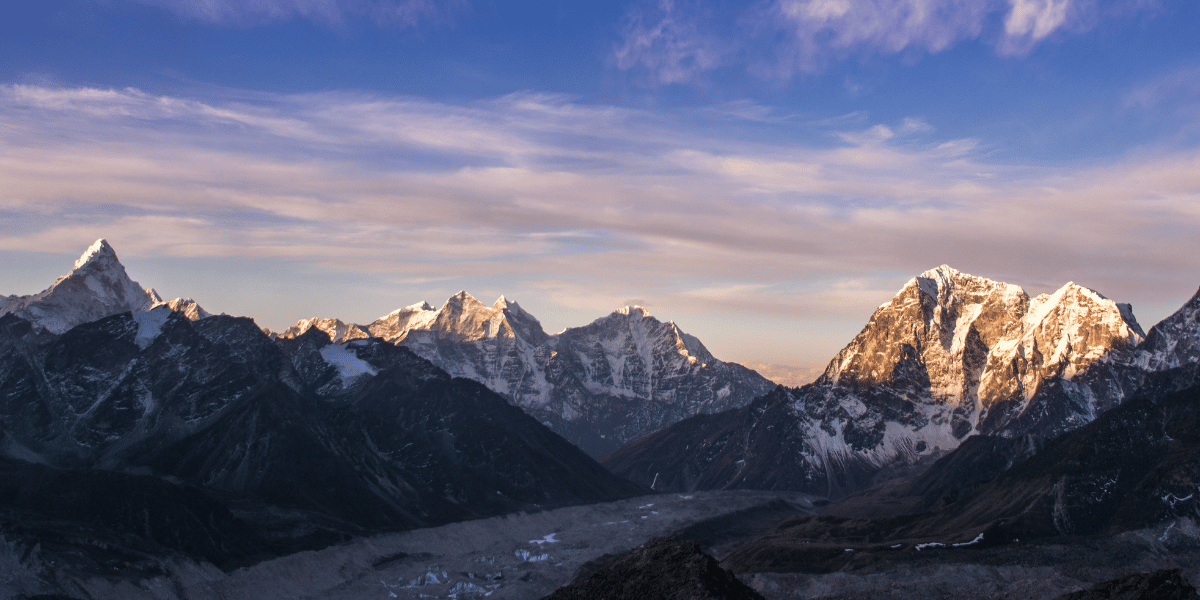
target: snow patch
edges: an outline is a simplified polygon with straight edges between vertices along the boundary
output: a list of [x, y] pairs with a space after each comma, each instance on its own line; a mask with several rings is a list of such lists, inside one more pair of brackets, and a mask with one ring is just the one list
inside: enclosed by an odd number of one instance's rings
[[349, 344], [341, 345], [332, 344], [321, 348], [320, 353], [324, 361], [338, 370], [344, 383], [363, 375], [374, 375], [378, 372], [367, 362], [357, 357], [353, 348]]
[[537, 562], [546, 561], [549, 559], [549, 555], [544, 553], [542, 554], [534, 554], [527, 550], [515, 550], [515, 556], [526, 562]]
[[984, 537], [984, 533], [980, 532], [972, 541], [968, 542], [958, 543], [952, 544], [953, 547], [961, 547], [973, 545], [982, 542]]
[[136, 345], [144, 351], [161, 333], [163, 326], [173, 313], [171, 309], [163, 304], [148, 311], [133, 313], [133, 318], [139, 328], [134, 340]]
[[1190, 494], [1185, 497], [1180, 497], [1176, 496], [1172, 493], [1168, 493], [1160, 498], [1164, 503], [1169, 505], [1173, 510], [1179, 502], [1185, 502], [1191, 500], [1194, 496], [1194, 494]]

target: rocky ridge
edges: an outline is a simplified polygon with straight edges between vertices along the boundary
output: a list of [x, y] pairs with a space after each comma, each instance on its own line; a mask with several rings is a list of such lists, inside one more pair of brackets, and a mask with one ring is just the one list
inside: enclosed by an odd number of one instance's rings
[[673, 322], [660, 322], [642, 307], [625, 307], [584, 327], [571, 328], [548, 336], [537, 319], [514, 302], [501, 297], [490, 307], [461, 291], [436, 310], [426, 302], [399, 309], [364, 327], [330, 319], [307, 319], [277, 336], [285, 340], [315, 326], [338, 342], [369, 335], [406, 347], [454, 375], [480, 381], [597, 458], [624, 443], [692, 415], [715, 412], [743, 405], [775, 386], [748, 368], [715, 359], [698, 339], [681, 331]]
[[277, 334], [276, 337], [286, 339], [294, 338], [302, 335], [313, 329], [320, 331], [327, 335], [331, 342], [339, 344], [355, 340], [368, 338], [372, 335], [356, 325], [344, 323], [340, 319], [322, 318], [302, 319], [291, 327]]
[[1200, 350], [1200, 332], [1192, 319], [1197, 298], [1144, 336], [1129, 306], [1113, 302], [1094, 291], [1070, 282], [1053, 293], [1031, 298], [1019, 287], [969, 275], [942, 265], [909, 281], [892, 300], [878, 308], [862, 331], [831, 362], [817, 382], [792, 390], [780, 390], [743, 408], [708, 419], [698, 417], [633, 442], [605, 459], [604, 464], [619, 474], [660, 491], [703, 489], [789, 489], [841, 497], [952, 451], [967, 437], [978, 434], [1027, 439], [1034, 446], [1084, 425], [1129, 397], [1160, 367], [1177, 364]]

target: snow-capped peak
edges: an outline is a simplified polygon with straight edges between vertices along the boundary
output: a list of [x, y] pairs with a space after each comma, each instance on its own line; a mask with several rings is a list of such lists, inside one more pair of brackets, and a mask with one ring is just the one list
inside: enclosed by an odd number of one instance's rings
[[427, 302], [423, 301], [399, 308], [376, 320], [380, 321], [388, 319], [393, 319], [401, 315], [408, 315], [416, 313], [429, 312], [437, 310]]
[[504, 314], [514, 328], [519, 329], [529, 342], [540, 343], [546, 336], [538, 319], [524, 309], [515, 301], [508, 300], [502, 295], [494, 304], [492, 308]]
[[78, 270], [94, 263], [105, 268], [110, 267], [115, 264], [119, 266], [119, 262], [113, 249], [106, 239], [100, 238], [95, 241], [74, 263], [74, 269]]
[[503, 311], [507, 311], [513, 314], [525, 316], [529, 314], [521, 308], [517, 302], [508, 300], [505, 296], [501, 295], [492, 306], [492, 310]]
[[[940, 305], [945, 305], [953, 300], [953, 296], [962, 288], [973, 288], [986, 290], [990, 293], [995, 291], [1011, 297], [1024, 297], [1026, 292], [1018, 286], [996, 281], [986, 278], [965, 273], [944, 264], [936, 268], [928, 270], [909, 280], [899, 294], [914, 285], [923, 293]], [[880, 306], [888, 306], [888, 302]]]
[[828, 366], [822, 379], [832, 384], [886, 385], [971, 409], [973, 422], [985, 406], [1014, 397], [1031, 395], [1046, 378], [1062, 376], [1068, 379], [1117, 349], [1135, 346], [1143, 337], [1128, 305], [1120, 305], [1087, 288], [1069, 282], [1053, 293], [1030, 299], [1021, 287], [963, 273], [943, 264], [912, 279], [892, 301], [880, 307], [863, 330]]
[[0, 313], [12, 313], [54, 333], [62, 333], [77, 325], [127, 311], [144, 311], [163, 301], [155, 291], [141, 288], [135, 281], [130, 279], [111, 246], [103, 239], [99, 239], [88, 248], [75, 263], [71, 272], [59, 278], [47, 289], [37, 294], [22, 297], [10, 296], [0, 309]]
[[947, 280], [956, 275], [962, 274], [961, 272], [946, 264], [943, 264], [938, 267], [926, 271], [917, 276], [920, 278], [926, 278], [938, 280]]
[[314, 328], [326, 334], [334, 344], [339, 344], [358, 339], [365, 339], [372, 335], [359, 325], [345, 323], [339, 319], [329, 318], [315, 318], [300, 320], [293, 326], [278, 335], [278, 337], [286, 339], [298, 337]]
[[461, 290], [450, 297], [443, 306], [454, 304], [466, 306], [472, 306], [476, 305], [481, 306], [485, 306], [470, 294], [464, 290]]
[[633, 305], [620, 308], [613, 312], [620, 315], [644, 318], [651, 318], [652, 316], [647, 309], [638, 305]]
[[180, 313], [185, 317], [193, 321], [204, 319], [213, 315], [201, 307], [196, 301], [191, 298], [185, 298], [177, 297], [167, 301], [162, 300], [154, 290], [149, 290], [156, 299], [152, 307], [165, 306], [176, 312]]
[[1135, 318], [1129, 305], [1116, 303], [1095, 290], [1069, 282], [1051, 294], [1042, 294], [1031, 300], [1026, 320], [1032, 324], [1042, 323], [1052, 312], [1068, 310], [1073, 311], [1075, 320], [1079, 322], [1092, 321], [1118, 332], [1130, 344], [1140, 343], [1145, 336]]
[[367, 326], [372, 335], [393, 342], [399, 342], [407, 339], [412, 331], [427, 331], [456, 340], [473, 340], [493, 338], [520, 338], [531, 344], [541, 343], [547, 337], [537, 319], [522, 309], [517, 303], [502, 296], [490, 307], [482, 303], [465, 291], [459, 291], [448, 299], [438, 310], [424, 302], [412, 305], [392, 312]]

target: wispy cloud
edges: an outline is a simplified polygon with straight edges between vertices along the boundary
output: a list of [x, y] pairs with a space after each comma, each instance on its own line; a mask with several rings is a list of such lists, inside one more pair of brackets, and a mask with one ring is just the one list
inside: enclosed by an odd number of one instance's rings
[[1071, 0], [1010, 0], [1011, 7], [1004, 21], [1004, 37], [998, 48], [1004, 53], [1017, 54], [1026, 52], [1035, 44], [1065, 25], [1073, 8]]
[[700, 74], [719, 66], [725, 59], [726, 50], [721, 39], [702, 29], [706, 24], [704, 3], [684, 2], [673, 0], [657, 0], [654, 6], [634, 5], [625, 17], [621, 41], [614, 50], [617, 66], [622, 69], [640, 68], [648, 71], [654, 81], [667, 84], [691, 82]]
[[1193, 65], [1170, 71], [1148, 80], [1127, 93], [1125, 99], [1126, 106], [1143, 109], [1155, 109], [1166, 103], [1174, 103], [1182, 100], [1193, 107], [1200, 96], [1200, 65]]
[[[658, 0], [655, 5], [637, 4], [631, 9], [615, 51], [618, 67], [642, 71], [661, 83], [688, 83], [704, 76], [707, 72], [724, 67], [742, 68], [767, 78], [780, 79], [823, 70], [833, 63], [853, 56], [938, 53], [966, 40], [980, 40], [991, 45], [1002, 55], [1023, 55], [1058, 31], [1082, 31], [1098, 17], [1095, 5], [1084, 0], [878, 0], [867, 2], [844, 0], [771, 0], [747, 5], [735, 14], [719, 14], [670, 0]], [[1123, 2], [1132, 10], [1145, 8], [1145, 2]]]
[[327, 25], [342, 25], [349, 17], [365, 17], [382, 26], [406, 28], [425, 23], [440, 22], [452, 17], [469, 7], [469, 0], [208, 0], [136, 0], [141, 3], [171, 10], [186, 18], [211, 24], [235, 26], [254, 26], [291, 19], [304, 19]]
[[[748, 142], [724, 136], [707, 111], [665, 113], [580, 104], [560, 95], [522, 94], [455, 104], [410, 98], [343, 94], [245, 95], [231, 99], [158, 97], [136, 90], [2, 86], [0, 90], [0, 188], [0, 249], [74, 252], [95, 237], [108, 236], [125, 256], [200, 256], [290, 260], [370, 278], [415, 281], [503, 278], [507, 289], [541, 290], [565, 305], [603, 310], [635, 295], [666, 311], [737, 310], [759, 315], [800, 314], [811, 318], [866, 315], [908, 276], [946, 261], [967, 271], [1021, 283], [1079, 281], [1120, 300], [1159, 299], [1200, 281], [1200, 178], [1200, 151], [1175, 151], [1068, 169], [988, 163], [976, 140], [937, 139], [932, 125], [912, 117], [892, 123], [829, 122], [811, 144]], [[813, 282], [851, 281], [832, 292], [812, 287]]]

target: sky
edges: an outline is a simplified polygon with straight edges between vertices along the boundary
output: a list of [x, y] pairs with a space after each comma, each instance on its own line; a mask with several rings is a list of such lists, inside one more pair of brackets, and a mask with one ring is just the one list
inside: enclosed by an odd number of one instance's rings
[[700, 338], [717, 358], [744, 363], [785, 384], [812, 378], [911, 277], [942, 264], [1045, 294], [1072, 280], [1132, 307], [1145, 330], [1186, 302], [1200, 285], [1200, 4], [1191, 0], [708, 0], [557, 1], [394, 0], [41, 0], [0, 4], [0, 294], [30, 294], [49, 286], [96, 238], [108, 238], [132, 277], [166, 297], [192, 297], [208, 310], [248, 316], [276, 331], [313, 315], [361, 323], [422, 300], [437, 306], [461, 289], [489, 304], [503, 294], [539, 318], [548, 332], [579, 326], [632, 303]]

